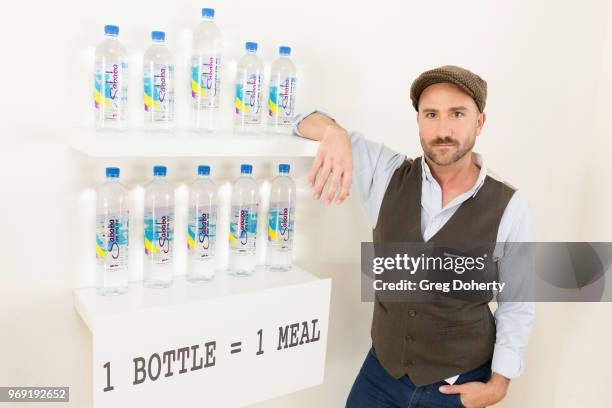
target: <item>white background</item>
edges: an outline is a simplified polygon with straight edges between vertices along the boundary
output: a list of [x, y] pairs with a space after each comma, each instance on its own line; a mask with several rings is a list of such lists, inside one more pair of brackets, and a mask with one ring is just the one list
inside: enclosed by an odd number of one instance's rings
[[[72, 307], [71, 289], [89, 279], [81, 251], [91, 243], [84, 242], [80, 203], [85, 193], [102, 181], [102, 168], [109, 163], [120, 165], [132, 190], [146, 182], [153, 160], [91, 161], [69, 149], [70, 128], [91, 124], [91, 59], [105, 23], [118, 24], [135, 70], [152, 29], [167, 29], [169, 42], [184, 65], [190, 29], [199, 21], [200, 6], [215, 6], [227, 49], [224, 84], [231, 82], [231, 67], [247, 39], [259, 41], [262, 58], [269, 64], [279, 43], [291, 44], [299, 70], [298, 109], [322, 106], [347, 128], [363, 131], [366, 135], [410, 156], [421, 154], [415, 118], [408, 95], [411, 82], [422, 71], [444, 64], [462, 65], [480, 74], [489, 83], [488, 120], [476, 146], [492, 169], [523, 191], [530, 203], [536, 237], [539, 241], [612, 240], [612, 197], [607, 160], [612, 152], [609, 96], [612, 92], [612, 11], [607, 1], [438, 1], [420, 2], [398, 1], [365, 2], [312, 0], [307, 2], [249, 1], [65, 1], [3, 4], [0, 28], [2, 39], [0, 122], [2, 180], [0, 210], [0, 385], [44, 385], [71, 386], [71, 407], [87, 407], [91, 398], [91, 337]], [[256, 405], [260, 407], [341, 407], [370, 344], [371, 304], [359, 302], [359, 243], [371, 238], [365, 215], [354, 195], [343, 207], [325, 208], [310, 198], [305, 179], [308, 160], [294, 161], [299, 192], [296, 261], [321, 277], [333, 277], [333, 286], [326, 377], [322, 386]], [[525, 374], [512, 382], [509, 394], [500, 407], [550, 407], [603, 406], [609, 399], [612, 327], [610, 323], [612, 304], [538, 304], [535, 326], [527, 355]], [[177, 183], [189, 180], [197, 160], [166, 160], [171, 179]], [[219, 180], [234, 178], [238, 161], [217, 160]], [[255, 175], [260, 181], [270, 176], [274, 162], [256, 161]], [[133, 73], [130, 96], [138, 96], [140, 84]], [[236, 392], [233, 384], [228, 384], [228, 392]]]

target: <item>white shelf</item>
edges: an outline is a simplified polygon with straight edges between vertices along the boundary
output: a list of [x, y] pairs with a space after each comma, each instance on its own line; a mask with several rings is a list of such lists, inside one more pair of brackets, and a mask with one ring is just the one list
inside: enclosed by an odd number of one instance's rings
[[141, 281], [130, 282], [128, 293], [117, 296], [102, 296], [96, 294], [95, 288], [91, 287], [81, 288], [74, 290], [74, 298], [75, 308], [92, 333], [95, 332], [97, 320], [111, 318], [112, 315], [127, 314], [157, 307], [170, 307], [196, 301], [200, 301], [275, 288], [286, 287], [319, 280], [319, 278], [294, 265], [289, 272], [267, 272], [259, 270], [251, 276], [233, 276], [224, 271], [217, 272], [215, 276], [211, 281], [197, 284], [190, 283], [182, 276], [175, 277], [171, 287], [163, 289], [150, 289], [144, 288]]
[[170, 406], [193, 406], [193, 401], [198, 401], [198, 406], [239, 407], [318, 385], [323, 383], [328, 332], [331, 279], [321, 279], [295, 266], [290, 272], [280, 273], [258, 271], [251, 277], [235, 277], [220, 272], [210, 283], [191, 284], [182, 277], [176, 278], [172, 286], [165, 289], [144, 289], [141, 282], [134, 282], [126, 294], [112, 297], [98, 296], [92, 287], [74, 290], [75, 307], [92, 333], [93, 407], [98, 408], [137, 406], [160, 408]]
[[77, 129], [71, 133], [71, 148], [87, 156], [102, 158], [165, 157], [315, 157], [319, 143], [291, 135], [261, 134], [252, 134], [237, 135], [230, 132], [223, 132], [212, 134], [198, 134], [188, 131], [179, 131], [172, 133], [147, 133], [143, 131], [130, 130], [119, 133], [97, 132], [91, 129]]

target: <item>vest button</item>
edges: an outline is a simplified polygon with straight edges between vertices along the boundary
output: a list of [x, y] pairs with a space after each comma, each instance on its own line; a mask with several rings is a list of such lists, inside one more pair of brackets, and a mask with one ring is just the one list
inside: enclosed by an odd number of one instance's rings
[[409, 316], [411, 317], [415, 317], [416, 315], [416, 311], [411, 309], [411, 310], [408, 311]]
[[414, 341], [414, 337], [411, 336], [411, 335], [407, 335], [406, 334], [405, 339], [407, 342], [411, 342]]
[[403, 365], [407, 367], [411, 367], [414, 366], [415, 362], [413, 360], [409, 360], [407, 359], [403, 361]]

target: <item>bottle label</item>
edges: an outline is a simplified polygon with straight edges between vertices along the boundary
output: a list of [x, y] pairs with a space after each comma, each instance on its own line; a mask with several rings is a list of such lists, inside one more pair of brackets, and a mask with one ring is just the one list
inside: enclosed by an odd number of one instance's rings
[[168, 264], [172, 259], [172, 242], [174, 237], [173, 230], [173, 207], [167, 208], [160, 208], [153, 210], [149, 209], [145, 210], [144, 219], [144, 233], [145, 253], [154, 264]]
[[128, 261], [128, 242], [129, 220], [129, 212], [124, 218], [117, 216], [98, 215], [96, 219], [96, 257], [98, 265], [102, 265], [111, 270], [119, 270], [127, 267]]
[[217, 211], [216, 206], [203, 206], [198, 208], [194, 207], [190, 208], [189, 213], [189, 221], [187, 231], [187, 235], [188, 253], [193, 259], [204, 260], [212, 258], [215, 254], [216, 234]]
[[235, 88], [235, 111], [237, 123], [254, 124], [260, 124], [261, 97], [262, 79], [260, 74], [251, 74], [246, 76], [246, 81], [240, 83], [236, 83]]
[[288, 126], [292, 125], [292, 120], [294, 112], [296, 77], [294, 76], [280, 76], [277, 81], [270, 81], [269, 98], [269, 105], [268, 114], [274, 124]]
[[220, 76], [220, 56], [213, 54], [205, 54], [193, 57], [191, 68], [191, 85], [193, 105], [195, 109], [203, 109], [218, 108], [219, 104]]
[[168, 122], [173, 120], [174, 94], [174, 66], [170, 65], [153, 65], [149, 68], [145, 68], [144, 81], [144, 109], [148, 121], [163, 122]]
[[230, 217], [230, 232], [229, 236], [230, 242], [230, 250], [234, 252], [246, 255], [255, 253], [257, 225], [257, 217], [258, 205], [251, 205], [249, 206], [232, 206]]
[[271, 204], [268, 217], [268, 241], [270, 246], [275, 249], [281, 251], [289, 251], [292, 249], [293, 237], [294, 213], [294, 208], [287, 202], [280, 202]]
[[116, 62], [98, 66], [95, 71], [94, 78], [95, 86], [94, 101], [96, 110], [101, 111], [102, 117], [106, 120], [117, 120], [125, 118], [125, 114], [127, 99], [127, 63]]

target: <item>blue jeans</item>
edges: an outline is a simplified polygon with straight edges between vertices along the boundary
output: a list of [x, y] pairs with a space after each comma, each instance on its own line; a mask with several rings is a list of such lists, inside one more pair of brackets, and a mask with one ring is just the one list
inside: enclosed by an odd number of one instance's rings
[[[369, 352], [349, 394], [346, 404], [346, 408], [458, 408], [463, 407], [460, 401], [460, 394], [442, 394], [437, 388], [448, 383], [442, 381], [417, 388], [407, 376], [397, 379], [391, 376], [380, 364], [372, 347]], [[491, 375], [491, 361], [460, 375], [455, 384], [461, 384], [473, 381], [487, 382]]]

